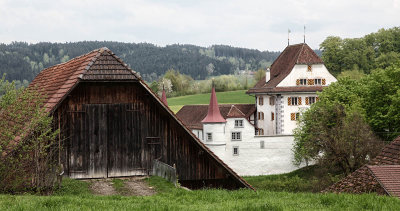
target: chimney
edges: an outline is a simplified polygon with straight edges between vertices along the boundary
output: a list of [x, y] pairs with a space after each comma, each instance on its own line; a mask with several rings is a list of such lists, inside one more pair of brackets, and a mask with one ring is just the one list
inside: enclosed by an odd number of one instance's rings
[[270, 68], [267, 68], [266, 73], [266, 82], [270, 81]]
[[222, 117], [222, 116], [219, 109], [216, 95], [215, 91], [215, 87], [213, 85], [212, 90], [208, 112], [207, 116], [200, 122], [205, 123], [223, 123], [227, 121]]

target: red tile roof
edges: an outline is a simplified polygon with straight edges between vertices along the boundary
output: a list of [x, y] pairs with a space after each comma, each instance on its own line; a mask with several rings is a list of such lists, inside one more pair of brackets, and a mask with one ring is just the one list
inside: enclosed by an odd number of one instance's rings
[[382, 186], [386, 191], [386, 192], [392, 196], [396, 196], [396, 197], [400, 198], [400, 165], [390, 165], [376, 166], [372, 166], [368, 166], [369, 169], [377, 180]]
[[[377, 186], [378, 182], [382, 190], [388, 194], [393, 194], [400, 198], [400, 189], [398, 190], [400, 184], [400, 179], [399, 175], [400, 169], [400, 136], [384, 147], [379, 155], [368, 163], [368, 165], [365, 165], [359, 169], [333, 185], [326, 189], [325, 191], [338, 192], [364, 193], [369, 192], [376, 192], [381, 193], [382, 191]], [[399, 182], [391, 182], [396, 178]], [[388, 190], [394, 191], [393, 193]]]
[[[270, 80], [267, 82], [265, 82], [266, 78], [262, 78], [255, 86], [247, 91], [248, 94], [254, 93], [279, 92], [283, 92], [281, 91], [275, 90], [277, 85], [292, 71], [293, 67], [297, 64], [323, 64], [323, 62], [313, 50], [306, 44], [302, 42], [302, 44], [291, 45], [286, 47], [285, 49], [278, 57], [271, 66], [270, 71]], [[292, 87], [291, 90], [303, 92], [305, 87]]]
[[46, 110], [52, 112], [56, 107], [72, 89], [76, 85], [79, 80], [138, 80], [139, 77], [131, 70], [116, 56], [107, 48], [101, 48], [84, 55], [75, 58], [67, 62], [47, 68], [40, 72], [28, 87], [29, 89], [38, 88], [40, 92], [46, 96], [45, 104]]
[[[201, 122], [207, 114], [208, 105], [185, 105], [176, 114], [178, 117], [188, 128], [193, 129], [201, 129], [203, 128], [203, 124]], [[223, 105], [219, 105], [219, 107], [222, 117], [225, 119], [229, 118], [228, 115], [233, 105], [244, 114], [245, 114], [245, 118], [247, 118], [253, 114], [256, 110], [255, 104], [221, 104]]]
[[232, 105], [230, 110], [229, 111], [227, 115], [227, 118], [245, 118], [246, 116], [243, 112], [238, 109], [235, 105]]

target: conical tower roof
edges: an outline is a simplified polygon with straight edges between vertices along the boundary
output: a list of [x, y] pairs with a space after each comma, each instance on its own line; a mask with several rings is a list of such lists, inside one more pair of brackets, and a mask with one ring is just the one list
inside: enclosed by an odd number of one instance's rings
[[165, 89], [163, 89], [162, 94], [161, 100], [164, 104], [164, 105], [168, 106], [167, 97], [166, 96]]
[[222, 117], [222, 116], [219, 109], [216, 95], [214, 86], [212, 89], [212, 90], [208, 112], [207, 116], [202, 120], [202, 123], [222, 123], [227, 121]]

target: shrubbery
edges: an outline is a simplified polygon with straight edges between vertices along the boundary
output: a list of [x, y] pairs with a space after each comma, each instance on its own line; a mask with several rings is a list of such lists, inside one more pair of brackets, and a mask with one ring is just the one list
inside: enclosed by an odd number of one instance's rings
[[43, 97], [36, 91], [32, 88], [28, 89], [17, 89], [14, 83], [5, 82], [4, 77], [0, 81], [0, 88], [3, 94], [0, 98], [0, 192], [41, 191], [51, 190], [56, 181], [57, 161], [58, 150], [55, 145], [55, 138], [59, 132], [52, 129], [52, 119], [44, 109], [43, 104]]

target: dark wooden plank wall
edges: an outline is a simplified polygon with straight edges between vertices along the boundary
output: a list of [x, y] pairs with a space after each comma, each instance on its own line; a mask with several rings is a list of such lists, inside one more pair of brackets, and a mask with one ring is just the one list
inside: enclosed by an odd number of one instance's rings
[[[63, 137], [68, 137], [65, 145], [66, 151], [64, 161], [71, 161], [71, 152], [76, 152], [87, 151], [88, 155], [82, 155], [82, 165], [81, 169], [89, 171], [83, 177], [112, 176], [121, 176], [134, 175], [136, 170], [143, 169], [143, 173], [149, 173], [153, 160], [157, 159], [170, 165], [176, 165], [180, 182], [187, 187], [196, 188], [207, 186], [235, 189], [244, 186], [238, 179], [234, 178], [225, 168], [202, 149], [176, 120], [161, 106], [139, 82], [81, 82], [70, 94], [60, 107], [58, 112], [66, 115], [70, 119], [61, 128], [69, 128], [62, 131]], [[66, 162], [66, 171], [71, 177], [78, 167], [76, 163]], [[92, 161], [95, 156], [104, 158], [108, 157], [108, 161], [100, 160]], [[95, 162], [94, 168], [102, 169], [98, 171], [89, 168], [90, 163]], [[85, 143], [76, 143], [77, 139]], [[103, 151], [109, 154], [105, 156]], [[108, 169], [104, 171], [104, 165]], [[108, 151], [103, 149], [108, 147]]]

